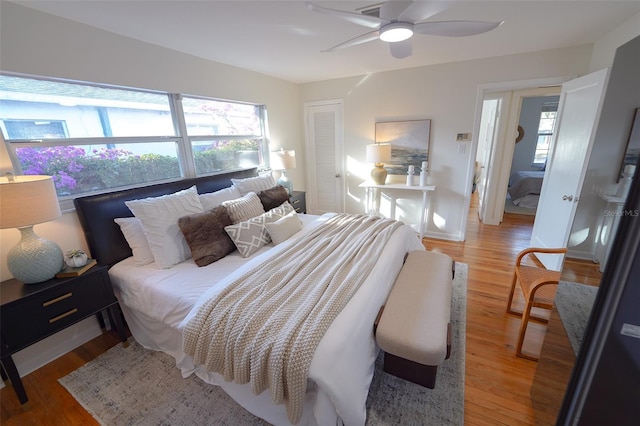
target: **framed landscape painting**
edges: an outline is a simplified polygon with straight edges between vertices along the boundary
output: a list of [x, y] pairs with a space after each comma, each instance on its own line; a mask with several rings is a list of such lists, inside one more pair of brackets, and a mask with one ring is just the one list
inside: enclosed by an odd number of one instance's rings
[[391, 161], [385, 164], [385, 168], [389, 174], [398, 175], [406, 175], [410, 164], [414, 166], [416, 175], [419, 174], [421, 166], [423, 161], [428, 161], [429, 155], [429, 144], [431, 120], [426, 119], [422, 120], [416, 120], [385, 122], [375, 122], [375, 135], [376, 143], [389, 143], [391, 146]]

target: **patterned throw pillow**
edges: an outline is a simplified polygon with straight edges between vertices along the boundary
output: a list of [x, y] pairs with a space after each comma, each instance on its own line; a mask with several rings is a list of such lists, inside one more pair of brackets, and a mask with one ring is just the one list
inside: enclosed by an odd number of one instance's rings
[[248, 257], [265, 245], [272, 241], [266, 228], [265, 224], [274, 222], [295, 210], [287, 201], [280, 206], [273, 209], [261, 215], [239, 223], [230, 226], [226, 226], [225, 230], [234, 243], [242, 257]]

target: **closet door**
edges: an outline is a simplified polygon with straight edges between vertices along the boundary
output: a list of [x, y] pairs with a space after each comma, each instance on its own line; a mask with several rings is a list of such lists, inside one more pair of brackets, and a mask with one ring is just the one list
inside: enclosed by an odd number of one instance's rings
[[312, 214], [322, 214], [328, 212], [344, 212], [344, 177], [343, 138], [343, 104], [341, 99], [332, 101], [310, 102], [304, 104], [307, 162], [307, 179], [308, 187], [307, 196], [308, 212]]

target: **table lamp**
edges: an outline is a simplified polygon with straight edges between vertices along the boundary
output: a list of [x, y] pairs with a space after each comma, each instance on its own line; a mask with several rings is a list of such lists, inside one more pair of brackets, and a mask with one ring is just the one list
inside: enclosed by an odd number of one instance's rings
[[387, 172], [384, 168], [384, 163], [390, 161], [391, 157], [391, 145], [384, 143], [378, 143], [376, 144], [370, 144], [366, 146], [366, 161], [370, 163], [374, 163], [374, 167], [371, 172], [371, 179], [378, 185], [384, 185], [387, 177]]
[[281, 175], [277, 182], [280, 185], [284, 187], [289, 195], [291, 195], [293, 190], [293, 185], [291, 180], [286, 175], [286, 170], [296, 168], [295, 150], [282, 150], [271, 152], [270, 159], [271, 169], [281, 171]]
[[52, 177], [35, 175], [11, 176], [0, 178], [0, 229], [18, 228], [21, 234], [21, 240], [7, 254], [7, 265], [9, 270], [14, 277], [26, 284], [30, 284], [42, 282], [52, 278], [62, 269], [64, 262], [62, 250], [54, 243], [36, 235], [33, 229], [33, 225], [53, 220], [61, 215], [57, 196]]

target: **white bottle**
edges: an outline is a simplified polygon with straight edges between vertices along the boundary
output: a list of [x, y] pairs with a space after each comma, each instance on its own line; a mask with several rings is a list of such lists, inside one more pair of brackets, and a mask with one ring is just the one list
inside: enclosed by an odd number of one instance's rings
[[408, 167], [407, 182], [407, 186], [413, 186], [413, 176], [415, 169], [416, 168], [412, 165], [409, 165]]
[[425, 161], [423, 161], [421, 170], [420, 175], [420, 180], [419, 185], [421, 186], [425, 186], [427, 185], [428, 173], [428, 163]]

